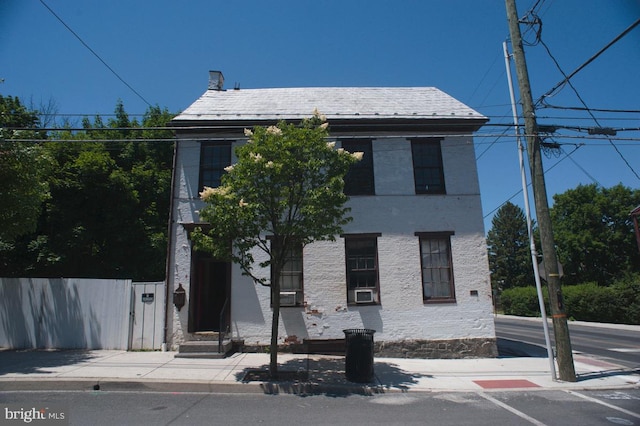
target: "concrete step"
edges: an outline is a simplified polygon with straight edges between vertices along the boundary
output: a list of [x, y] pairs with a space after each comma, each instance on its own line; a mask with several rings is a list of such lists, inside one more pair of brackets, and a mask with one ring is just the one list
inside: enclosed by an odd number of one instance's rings
[[227, 355], [227, 353], [213, 352], [205, 352], [181, 353], [179, 352], [175, 354], [175, 358], [201, 359], [224, 359]]
[[199, 341], [187, 341], [181, 344], [180, 344], [178, 352], [175, 356], [181, 358], [223, 358], [232, 350], [232, 342], [228, 340], [222, 341], [222, 347], [219, 348], [218, 341], [201, 340]]
[[[204, 331], [200, 332], [196, 332], [193, 334], [195, 337], [196, 341], [213, 341], [217, 342], [219, 338], [220, 332], [212, 331]], [[224, 338], [224, 333], [223, 336]]]

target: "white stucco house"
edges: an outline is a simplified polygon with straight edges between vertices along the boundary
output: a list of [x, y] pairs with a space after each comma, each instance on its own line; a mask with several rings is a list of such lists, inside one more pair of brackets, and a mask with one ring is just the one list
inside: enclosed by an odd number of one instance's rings
[[[173, 350], [192, 341], [205, 341], [220, 332], [247, 350], [269, 346], [271, 315], [269, 288], [254, 284], [238, 267], [193, 250], [189, 232], [201, 223], [197, 212], [202, 206], [198, 194], [204, 186], [217, 187], [225, 167], [235, 162], [234, 147], [246, 142], [243, 129], [259, 125], [271, 125], [281, 120], [296, 122], [318, 110], [327, 117], [336, 147], [365, 152], [363, 159], [348, 175], [344, 186], [353, 220], [335, 242], [318, 242], [307, 246], [290, 260], [283, 283], [280, 335], [283, 351], [289, 347], [305, 350], [304, 343], [341, 341], [347, 328], [375, 329], [376, 356], [429, 357], [497, 356], [488, 263], [473, 140], [473, 135], [488, 119], [435, 87], [324, 87], [245, 89], [224, 90], [221, 72], [210, 72], [209, 89], [171, 123], [177, 134], [177, 141], [172, 198], [168, 292], [178, 291], [176, 307], [169, 298], [167, 313], [167, 342]], [[184, 307], [179, 295], [184, 288]], [[269, 277], [269, 270], [257, 272]]]

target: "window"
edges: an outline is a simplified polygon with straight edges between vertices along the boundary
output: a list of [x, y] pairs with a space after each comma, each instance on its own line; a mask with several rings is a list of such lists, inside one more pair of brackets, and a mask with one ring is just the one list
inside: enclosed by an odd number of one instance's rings
[[344, 193], [347, 195], [375, 195], [374, 176], [373, 161], [372, 144], [371, 140], [346, 140], [341, 142], [343, 148], [349, 152], [363, 152], [363, 158], [358, 162], [352, 165], [349, 171], [345, 177], [345, 182]]
[[[297, 244], [286, 253], [285, 263], [281, 271], [280, 278], [280, 301], [281, 307], [292, 306], [302, 306], [304, 297], [303, 290], [303, 255], [302, 244]], [[275, 239], [271, 239], [272, 250], [277, 250], [277, 244]], [[274, 280], [276, 278], [272, 275], [271, 279]], [[273, 267], [272, 272], [273, 275]]]
[[415, 187], [416, 194], [446, 194], [445, 187], [443, 167], [440, 142], [440, 139], [431, 138], [429, 139], [415, 139], [411, 140]]
[[221, 182], [221, 176], [225, 173], [224, 168], [231, 164], [231, 143], [202, 143], [201, 147], [200, 164], [200, 189], [206, 186], [214, 188], [220, 186]]
[[347, 289], [347, 300], [348, 304], [380, 304], [379, 290], [377, 252], [377, 237], [381, 234], [367, 234], [365, 235], [356, 235], [344, 236], [345, 240], [345, 246]]
[[443, 302], [455, 302], [455, 296], [453, 276], [450, 237], [453, 233], [415, 233], [419, 236], [420, 246], [422, 276], [423, 298], [424, 302], [432, 303]]

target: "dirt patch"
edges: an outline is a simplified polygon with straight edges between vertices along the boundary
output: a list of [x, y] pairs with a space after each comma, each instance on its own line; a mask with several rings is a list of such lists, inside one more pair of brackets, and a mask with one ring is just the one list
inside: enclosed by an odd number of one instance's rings
[[247, 371], [242, 380], [244, 382], [271, 382], [275, 381], [290, 382], [295, 382], [308, 381], [309, 377], [308, 371], [278, 371], [277, 377], [271, 377], [271, 376], [268, 370], [258, 369], [254, 370], [252, 369]]

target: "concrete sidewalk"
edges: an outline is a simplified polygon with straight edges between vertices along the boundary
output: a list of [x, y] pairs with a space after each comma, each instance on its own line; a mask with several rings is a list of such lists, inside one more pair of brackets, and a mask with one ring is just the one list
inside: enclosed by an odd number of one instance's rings
[[640, 375], [637, 370], [633, 371], [589, 357], [575, 355], [574, 360], [578, 381], [573, 383], [552, 380], [548, 358], [541, 357], [523, 357], [468, 359], [459, 360], [374, 358], [375, 381], [367, 384], [351, 383], [345, 379], [345, 357], [310, 355], [278, 354], [279, 368], [283, 373], [281, 381], [269, 381], [257, 374], [255, 370], [266, 370], [270, 354], [236, 353], [224, 359], [197, 359], [175, 358], [175, 352], [133, 352], [104, 350], [90, 351], [0, 351], [0, 391], [19, 390], [70, 390], [194, 392], [238, 392], [317, 394], [343, 394], [347, 393], [368, 394], [392, 392], [436, 391], [468, 391], [526, 389], [604, 389], [640, 387]]

